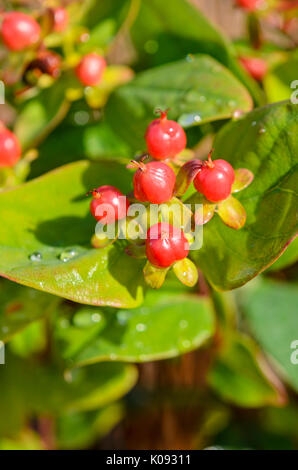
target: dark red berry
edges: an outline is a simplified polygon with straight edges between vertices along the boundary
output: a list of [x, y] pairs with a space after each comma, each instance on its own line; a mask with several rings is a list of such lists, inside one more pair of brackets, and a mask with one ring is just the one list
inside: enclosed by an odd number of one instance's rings
[[208, 161], [206, 162], [204, 167], [198, 173], [194, 180], [194, 185], [198, 192], [202, 193], [210, 202], [217, 202], [226, 199], [231, 193], [232, 185], [235, 178], [234, 170], [230, 164], [224, 160], [220, 159], [212, 161], [210, 152]]
[[161, 222], [150, 227], [147, 232], [146, 247], [146, 254], [150, 263], [155, 266], [161, 268], [167, 268], [177, 261], [186, 258], [189, 252], [189, 243], [182, 230], [167, 223]]
[[57, 7], [52, 10], [54, 22], [53, 30], [57, 32], [61, 32], [65, 30], [68, 25], [69, 20], [69, 16], [68, 12], [65, 8], [61, 7]]
[[21, 149], [19, 141], [15, 134], [9, 130], [0, 122], [0, 167], [11, 167], [15, 165], [19, 160], [21, 156]]
[[248, 11], [255, 11], [258, 7], [261, 2], [262, 4], [262, 0], [236, 0], [237, 5], [242, 8]]
[[255, 80], [260, 81], [263, 79], [267, 72], [267, 65], [266, 61], [260, 58], [252, 57], [240, 57], [239, 59], [241, 63], [245, 69]]
[[[60, 75], [61, 67], [61, 57], [54, 52], [47, 50], [43, 50], [38, 53], [37, 57], [30, 62], [27, 66], [23, 74], [23, 80], [26, 84], [33, 85], [39, 77], [43, 74], [47, 74], [56, 79]], [[35, 77], [35, 82], [33, 81]]]
[[91, 53], [84, 56], [79, 63], [76, 68], [76, 74], [78, 78], [83, 85], [90, 86], [94, 86], [99, 84], [102, 78], [103, 73], [106, 67], [106, 62], [103, 57], [96, 53]]
[[167, 111], [164, 112], [160, 112], [161, 116], [150, 123], [146, 131], [145, 137], [149, 154], [154, 158], [158, 160], [163, 160], [168, 158], [172, 158], [186, 148], [186, 136], [184, 130], [177, 122], [167, 119]]
[[3, 41], [6, 46], [11, 50], [15, 51], [19, 51], [31, 46], [35, 44], [39, 40], [41, 29], [39, 25], [34, 18], [28, 15], [21, 12], [13, 11], [5, 14], [3, 19], [1, 32]]
[[162, 162], [153, 161], [146, 164], [142, 163], [134, 162], [138, 169], [134, 175], [133, 182], [135, 198], [143, 202], [148, 201], [153, 204], [161, 204], [167, 202], [172, 198], [175, 185], [176, 177], [174, 172], [170, 166]]
[[96, 220], [105, 224], [109, 224], [113, 223], [118, 220], [122, 219], [126, 217], [129, 204], [127, 199], [116, 187], [108, 185], [104, 185], [92, 191], [93, 198], [91, 202], [90, 207], [91, 213]]

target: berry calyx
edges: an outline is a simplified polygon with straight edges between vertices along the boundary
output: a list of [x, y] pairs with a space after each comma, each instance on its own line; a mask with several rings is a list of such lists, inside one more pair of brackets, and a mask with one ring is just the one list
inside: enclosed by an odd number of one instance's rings
[[101, 223], [106, 224], [110, 224], [122, 219], [126, 217], [129, 203], [126, 197], [115, 186], [105, 185], [91, 191], [93, 198], [91, 202], [90, 207], [91, 213], [95, 219]]
[[21, 156], [21, 147], [18, 139], [14, 133], [9, 130], [0, 122], [0, 167], [11, 167], [15, 165], [19, 160]]
[[231, 193], [232, 185], [235, 179], [235, 174], [231, 165], [223, 159], [213, 160], [212, 162], [210, 151], [208, 159], [205, 163], [204, 167], [198, 173], [194, 180], [194, 185], [198, 192], [202, 193], [210, 202], [218, 202], [227, 198]]
[[37, 43], [40, 37], [41, 29], [39, 25], [35, 19], [25, 13], [13, 11], [5, 14], [2, 24], [1, 32], [3, 41], [7, 48], [14, 51], [20, 51]]
[[103, 73], [106, 67], [106, 62], [104, 58], [100, 55], [96, 53], [91, 53], [84, 56], [79, 63], [76, 68], [76, 73], [77, 77], [82, 84], [86, 86], [94, 86], [99, 84], [102, 78]]
[[147, 128], [145, 135], [145, 137], [149, 154], [154, 158], [158, 160], [162, 160], [174, 157], [185, 149], [187, 140], [186, 139], [186, 135], [182, 127], [177, 122], [167, 119], [167, 111], [160, 111], [160, 118], [152, 121]]
[[236, 4], [240, 7], [246, 10], [251, 12], [256, 10], [261, 2], [259, 1], [261, 0], [236, 0]]
[[134, 194], [135, 198], [143, 202], [147, 201], [153, 204], [161, 204], [167, 202], [172, 198], [175, 185], [176, 177], [174, 172], [170, 166], [162, 162], [153, 161], [146, 164], [132, 161], [132, 163], [138, 168], [133, 178]]
[[53, 26], [53, 30], [57, 32], [62, 32], [67, 28], [69, 20], [69, 16], [68, 12], [65, 8], [61, 7], [58, 7], [51, 10], [51, 11], [53, 15], [53, 21], [54, 25]]
[[189, 243], [181, 229], [164, 222], [157, 223], [148, 229], [146, 243], [146, 254], [149, 261], [153, 266], [160, 268], [167, 268], [174, 264], [175, 262], [186, 258], [189, 252]]
[[255, 80], [260, 81], [263, 79], [267, 72], [268, 67], [266, 61], [260, 58], [252, 57], [240, 57], [239, 59], [242, 65], [245, 69]]

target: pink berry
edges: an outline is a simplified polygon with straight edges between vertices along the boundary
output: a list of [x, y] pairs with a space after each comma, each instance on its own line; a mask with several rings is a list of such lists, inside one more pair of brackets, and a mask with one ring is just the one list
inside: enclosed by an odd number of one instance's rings
[[68, 12], [65, 8], [61, 7], [58, 7], [52, 10], [52, 11], [54, 18], [54, 25], [53, 27], [54, 31], [58, 32], [62, 32], [63, 31], [67, 28], [69, 20], [69, 16]]
[[210, 152], [208, 160], [203, 168], [198, 173], [194, 180], [194, 185], [198, 192], [202, 193], [210, 202], [218, 202], [227, 198], [231, 193], [232, 185], [235, 178], [234, 170], [230, 164], [224, 160], [220, 159], [212, 161]]
[[146, 164], [134, 162], [138, 167], [133, 179], [134, 193], [135, 198], [143, 202], [148, 201], [153, 204], [161, 204], [167, 202], [172, 198], [175, 185], [176, 177], [174, 172], [170, 166], [162, 162], [153, 161]]
[[3, 41], [6, 46], [11, 50], [16, 51], [20, 51], [37, 43], [40, 37], [41, 29], [39, 25], [34, 18], [28, 15], [21, 12], [12, 11], [4, 15], [1, 32]]
[[255, 80], [260, 81], [263, 79], [267, 72], [267, 65], [266, 61], [260, 58], [250, 57], [240, 57], [239, 59], [241, 63], [246, 70]]
[[116, 187], [108, 185], [104, 185], [92, 191], [93, 198], [91, 202], [90, 207], [91, 213], [96, 220], [100, 222], [105, 224], [109, 224], [113, 223], [118, 220], [125, 218], [127, 214], [129, 203], [127, 199]]
[[76, 74], [81, 83], [86, 86], [94, 86], [99, 84], [102, 78], [103, 73], [106, 67], [106, 62], [104, 58], [100, 55], [96, 53], [91, 53], [84, 56], [79, 63], [76, 68]]
[[150, 263], [155, 266], [161, 268], [167, 268], [177, 261], [186, 258], [189, 252], [189, 243], [182, 230], [167, 223], [161, 222], [150, 227], [147, 232], [146, 247], [146, 254]]
[[161, 116], [150, 123], [146, 131], [145, 137], [149, 154], [154, 158], [158, 160], [162, 160], [172, 158], [185, 149], [187, 140], [186, 139], [186, 135], [182, 127], [177, 122], [167, 119], [167, 111], [163, 112], [160, 112]]
[[9, 130], [0, 122], [0, 167], [11, 167], [15, 165], [19, 160], [21, 156], [21, 149], [19, 141], [15, 134]]

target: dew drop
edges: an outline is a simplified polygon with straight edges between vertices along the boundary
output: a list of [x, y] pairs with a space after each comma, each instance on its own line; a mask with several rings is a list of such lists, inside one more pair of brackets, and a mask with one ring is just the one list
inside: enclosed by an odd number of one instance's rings
[[95, 313], [91, 315], [93, 316], [91, 317], [93, 322], [96, 323], [100, 322], [102, 318], [100, 314], [99, 313]]
[[264, 128], [260, 128], [259, 130], [259, 134], [263, 134], [266, 133], [266, 129]]
[[186, 60], [188, 62], [193, 62], [194, 60], [194, 55], [190, 53], [188, 55], [187, 53]]
[[77, 252], [75, 250], [71, 249], [72, 250], [66, 250], [61, 253], [59, 257], [60, 260], [64, 262], [66, 262], [73, 258], [73, 257], [77, 255]]
[[251, 125], [253, 126], [251, 127], [255, 127], [257, 123], [256, 121], [253, 121]]
[[146, 330], [147, 328], [147, 326], [146, 325], [142, 323], [138, 323], [136, 326], [136, 329], [138, 332], [142, 332]]
[[9, 328], [4, 326], [4, 327], [1, 328], [1, 329], [3, 333], [7, 333], [9, 330]]
[[238, 119], [245, 113], [242, 110], [238, 109], [236, 109], [233, 113], [233, 119]]
[[199, 101], [202, 102], [206, 102], [206, 97], [202, 95], [201, 97], [200, 95]]
[[109, 357], [111, 358], [109, 359], [113, 361], [116, 360], [117, 356], [115, 355], [117, 354], [111, 353]]
[[187, 328], [188, 326], [188, 322], [185, 320], [181, 320], [179, 323], [180, 328], [183, 329]]
[[42, 260], [42, 254], [39, 252], [35, 252], [33, 253], [29, 256], [29, 259], [34, 262], [37, 262]]

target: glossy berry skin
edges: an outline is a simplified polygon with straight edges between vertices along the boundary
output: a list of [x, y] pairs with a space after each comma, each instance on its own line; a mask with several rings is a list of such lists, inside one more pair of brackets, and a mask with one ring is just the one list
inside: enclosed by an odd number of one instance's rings
[[162, 162], [153, 161], [146, 164], [141, 163], [133, 178], [134, 194], [135, 198], [143, 202], [147, 201], [153, 204], [161, 204], [167, 202], [172, 198], [175, 185], [176, 177], [174, 172], [170, 166]]
[[[96, 220], [104, 224], [109, 224], [113, 223], [118, 220], [125, 218], [127, 214], [129, 203], [127, 199], [115, 186], [105, 185], [98, 188], [92, 192], [93, 196], [90, 206], [91, 213]], [[108, 204], [114, 210], [110, 212], [106, 210], [102, 207], [100, 211], [100, 206], [104, 205]], [[98, 208], [99, 212], [96, 212]]]
[[161, 160], [172, 158], [185, 149], [187, 140], [186, 135], [182, 127], [177, 122], [167, 119], [167, 112], [161, 112], [161, 117], [151, 122], [146, 131], [145, 136], [148, 152], [154, 159]]
[[255, 80], [260, 81], [263, 79], [267, 72], [267, 65], [266, 61], [260, 58], [248, 57], [240, 57], [239, 59], [241, 63], [245, 69]]
[[61, 7], [58, 7], [52, 10], [52, 11], [54, 23], [53, 29], [57, 32], [62, 32], [67, 28], [69, 20], [69, 16], [68, 12], [65, 8]]
[[21, 149], [19, 141], [15, 134], [9, 130], [0, 122], [0, 167], [11, 167], [15, 165], [19, 160], [21, 156]]
[[1, 32], [3, 41], [7, 48], [13, 51], [20, 51], [29, 47], [33, 45], [38, 42], [41, 33], [41, 29], [39, 25], [34, 18], [26, 14], [19, 12], [13, 11], [5, 14], [2, 24]]
[[150, 263], [156, 267], [161, 268], [165, 268], [169, 267], [177, 261], [186, 258], [189, 252], [189, 243], [182, 230], [167, 223], [161, 222], [150, 227], [147, 232], [146, 247], [146, 254]]
[[91, 53], [84, 56], [79, 63], [76, 68], [76, 73], [77, 77], [82, 84], [86, 86], [94, 86], [99, 84], [102, 78], [103, 73], [106, 67], [106, 62], [103, 57], [96, 53]]
[[204, 166], [194, 179], [194, 185], [198, 192], [202, 193], [209, 201], [214, 202], [218, 202], [227, 198], [231, 193], [232, 185], [234, 181], [235, 177], [234, 171], [230, 164], [223, 160], [219, 159], [212, 162], [207, 162], [205, 168]]
[[236, 0], [236, 4], [240, 7], [248, 11], [255, 11], [260, 3], [260, 0]]

